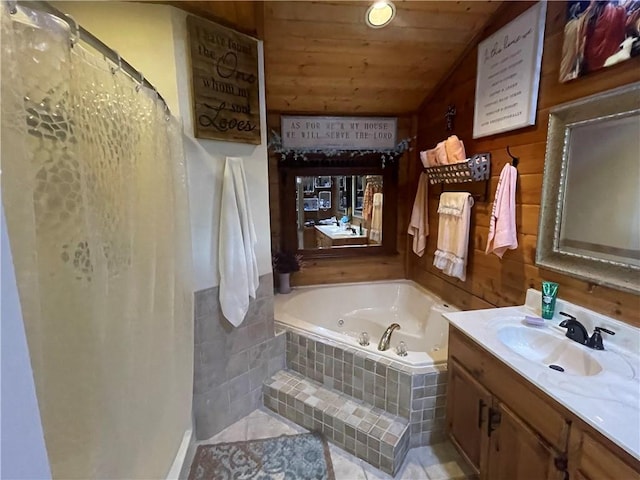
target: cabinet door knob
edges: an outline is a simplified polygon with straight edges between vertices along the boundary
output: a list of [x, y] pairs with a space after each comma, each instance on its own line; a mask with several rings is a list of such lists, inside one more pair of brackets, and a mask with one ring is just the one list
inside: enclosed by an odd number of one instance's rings
[[557, 470], [566, 472], [568, 466], [568, 462], [566, 456], [564, 455], [559, 455], [554, 458], [554, 465]]
[[481, 399], [478, 402], [478, 428], [479, 430], [482, 426], [483, 420], [483, 411], [486, 406], [487, 406], [485, 402]]
[[490, 437], [492, 433], [499, 424], [501, 420], [501, 413], [497, 410], [496, 410], [489, 406], [488, 413], [487, 432], [487, 436]]

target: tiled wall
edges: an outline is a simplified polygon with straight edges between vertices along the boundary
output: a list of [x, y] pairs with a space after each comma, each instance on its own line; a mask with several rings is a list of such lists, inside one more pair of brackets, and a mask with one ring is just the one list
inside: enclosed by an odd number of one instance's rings
[[413, 447], [437, 442], [444, 438], [444, 426], [447, 374], [446, 365], [442, 365], [414, 368], [383, 358], [373, 356], [359, 350], [343, 346], [324, 338], [310, 334], [302, 334], [290, 331], [287, 334], [287, 367], [330, 388], [335, 389], [373, 406], [380, 408], [392, 414], [401, 416], [410, 420], [411, 438], [409, 446]]
[[262, 382], [285, 366], [285, 335], [274, 336], [273, 283], [271, 274], [261, 275], [256, 299], [252, 300], [245, 321], [236, 329], [224, 317], [220, 308], [218, 286], [195, 292], [195, 311], [194, 392], [193, 408], [195, 420], [196, 439], [200, 440], [208, 438], [245, 416], [262, 404]]

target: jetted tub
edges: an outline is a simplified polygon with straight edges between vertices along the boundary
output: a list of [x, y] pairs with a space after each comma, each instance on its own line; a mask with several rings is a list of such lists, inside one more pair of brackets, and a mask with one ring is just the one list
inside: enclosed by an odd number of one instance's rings
[[[316, 334], [361, 350], [388, 358], [406, 365], [418, 367], [439, 364], [447, 361], [448, 321], [443, 317], [442, 313], [458, 311], [455, 307], [449, 306], [436, 296], [410, 280], [323, 285], [296, 288], [291, 294], [275, 295], [275, 320], [282, 327]], [[377, 346], [386, 328], [394, 322], [401, 326], [392, 333], [389, 349], [383, 352], [377, 350]], [[408, 355], [403, 357], [397, 355], [395, 350], [400, 340], [407, 344]], [[370, 345], [366, 347], [359, 345], [358, 337], [364, 330], [370, 335]]]

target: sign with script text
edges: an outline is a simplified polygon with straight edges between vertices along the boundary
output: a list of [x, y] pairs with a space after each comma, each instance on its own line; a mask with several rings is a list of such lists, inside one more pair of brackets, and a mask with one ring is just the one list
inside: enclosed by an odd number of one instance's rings
[[194, 133], [197, 138], [201, 138], [255, 144], [261, 144], [259, 96], [258, 57], [257, 40], [211, 22], [190, 15], [187, 19], [190, 47], [194, 110]]
[[380, 150], [393, 149], [396, 145], [397, 118], [379, 117], [335, 117], [313, 116], [281, 116], [281, 132], [283, 149], [325, 149], [348, 150]]
[[535, 124], [544, 37], [546, 2], [541, 1], [516, 18], [500, 30], [483, 41], [478, 46], [478, 58], [473, 133], [473, 139], [512, 130]]

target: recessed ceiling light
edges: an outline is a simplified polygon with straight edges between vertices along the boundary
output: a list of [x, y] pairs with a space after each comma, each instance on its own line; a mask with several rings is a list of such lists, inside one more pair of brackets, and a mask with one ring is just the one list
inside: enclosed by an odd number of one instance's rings
[[382, 28], [391, 22], [395, 16], [396, 10], [394, 4], [390, 1], [383, 1], [385, 0], [376, 2], [369, 7], [366, 13], [365, 18], [366, 24], [372, 28]]

